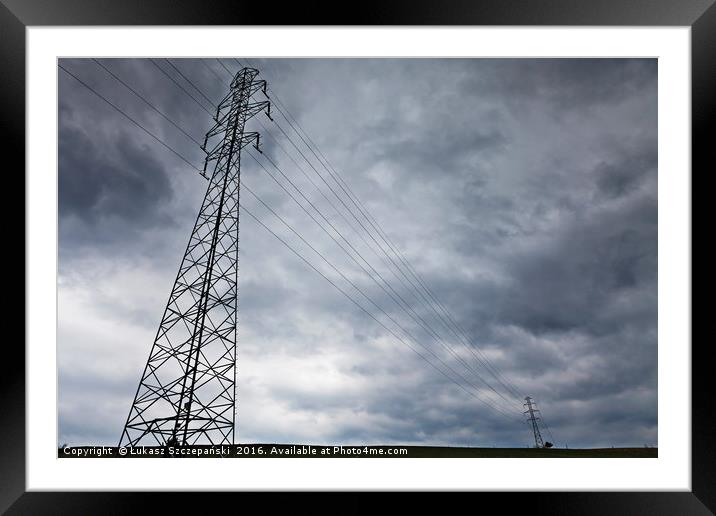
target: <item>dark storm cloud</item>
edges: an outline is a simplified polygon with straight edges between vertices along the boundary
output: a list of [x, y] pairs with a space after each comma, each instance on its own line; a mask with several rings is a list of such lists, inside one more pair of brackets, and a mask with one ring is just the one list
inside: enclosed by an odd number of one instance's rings
[[610, 199], [621, 197], [628, 194], [640, 185], [641, 181], [649, 174], [653, 174], [657, 168], [656, 156], [653, 151], [653, 144], [648, 147], [641, 149], [636, 153], [628, 153], [609, 162], [603, 162], [598, 165], [595, 170], [596, 182], [601, 194]]
[[[575, 447], [656, 444], [657, 256], [656, 59], [452, 59], [254, 60], [272, 90], [317, 143], [465, 333], [465, 341], [479, 349], [519, 391], [536, 397], [557, 442]], [[59, 132], [60, 280], [59, 296], [60, 441], [112, 443], [117, 439], [206, 185], [196, 172], [70, 78], [60, 74]], [[524, 446], [531, 438], [525, 424], [509, 420], [461, 390], [324, 281], [249, 217], [242, 214], [240, 249], [238, 429], [240, 439], [254, 442], [403, 443]], [[352, 232], [368, 222], [352, 219], [336, 199], [331, 207], [298, 166], [332, 199], [324, 181], [341, 191], [305, 147], [313, 169], [267, 117], [257, 116], [250, 128], [262, 132], [263, 150], [394, 287], [395, 292], [382, 290], [286, 195], [246, 151], [242, 155], [242, 181], [284, 217], [382, 309], [382, 314], [244, 190], [240, 201], [400, 336], [391, 318], [416, 338], [413, 346], [428, 358], [432, 349], [451, 368], [476, 385], [482, 397], [519, 416], [520, 406], [509, 407], [476, 378], [475, 371], [503, 392], [500, 383], [446, 323], [372, 245]], [[209, 114], [147, 60], [116, 59], [102, 61], [200, 142], [211, 123]], [[66, 64], [201, 169], [203, 155], [199, 148], [89, 60], [65, 60]], [[217, 60], [172, 59], [172, 63], [199, 88], [198, 92], [162, 59], [156, 61], [206, 107], [224, 97], [228, 75]], [[310, 206], [265, 159], [259, 159], [309, 212]], [[274, 119], [300, 144], [275, 104]], [[412, 317], [395, 302], [396, 292], [414, 308]], [[445, 345], [471, 364], [467, 370]], [[437, 340], [420, 325], [424, 323], [441, 336]]]
[[600, 314], [612, 304], [617, 296], [629, 294], [629, 289], [656, 279], [656, 207], [655, 202], [649, 202], [644, 206], [634, 206], [635, 213], [629, 213], [631, 224], [619, 223], [624, 213], [578, 225], [552, 241], [547, 248], [535, 250], [529, 255], [515, 256], [510, 267], [513, 277], [513, 285], [506, 297], [508, 305], [503, 306], [503, 322], [519, 325], [535, 332], [578, 329], [596, 334], [613, 331], [613, 324], [621, 324], [621, 320], [613, 321], [608, 317], [600, 319]]
[[126, 134], [121, 134], [114, 142], [97, 147], [92, 139], [80, 130], [69, 127], [60, 129], [59, 154], [59, 180], [58, 189], [60, 217], [75, 216], [90, 225], [100, 223], [102, 219], [116, 217], [145, 225], [166, 224], [166, 218], [162, 217], [161, 209], [173, 194], [167, 171], [162, 163], [157, 159], [149, 146], [136, 144]]

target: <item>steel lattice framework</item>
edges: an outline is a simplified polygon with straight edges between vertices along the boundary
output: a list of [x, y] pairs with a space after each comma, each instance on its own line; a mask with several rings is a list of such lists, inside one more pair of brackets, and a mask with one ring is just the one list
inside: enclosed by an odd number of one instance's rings
[[540, 411], [536, 407], [533, 400], [530, 396], [525, 397], [526, 403], [523, 405], [528, 408], [524, 413], [530, 415], [527, 419], [530, 423], [533, 431], [535, 442], [535, 448], [544, 448], [545, 446], [538, 424], [540, 418], [538, 415]]
[[235, 436], [236, 370], [236, 345], [240, 170], [241, 149], [252, 142], [259, 149], [259, 132], [244, 132], [246, 121], [263, 110], [270, 117], [270, 101], [252, 102], [252, 95], [261, 90], [266, 95], [266, 81], [257, 80], [258, 69], [242, 68], [232, 79], [229, 94], [218, 104], [214, 126], [207, 132], [202, 149], [207, 153], [202, 175], [210, 181], [193, 229], [120, 439], [120, 446], [159, 445], [232, 444]]

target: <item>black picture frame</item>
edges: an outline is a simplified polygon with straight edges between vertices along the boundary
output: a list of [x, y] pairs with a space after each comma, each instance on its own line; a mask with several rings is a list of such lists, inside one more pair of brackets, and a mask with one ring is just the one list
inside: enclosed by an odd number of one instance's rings
[[[268, 7], [264, 2], [177, 0], [0, 0], [0, 89], [0, 119], [6, 133], [3, 143], [6, 157], [16, 157], [16, 168], [6, 168], [5, 180], [22, 180], [17, 171], [25, 168], [24, 152], [25, 124], [25, 30], [28, 26], [97, 25], [526, 25], [583, 26], [588, 25], [691, 26], [692, 62], [692, 167], [708, 172], [707, 165], [716, 162], [715, 147], [709, 138], [716, 109], [716, 0], [465, 0], [435, 3], [427, 0], [367, 2], [341, 12], [340, 2], [298, 2]], [[502, 513], [521, 509], [550, 514], [708, 514], [716, 511], [716, 439], [711, 397], [713, 390], [711, 366], [707, 352], [710, 343], [692, 340], [692, 492], [481, 493], [477, 496], [499, 503]], [[148, 498], [160, 500], [167, 513], [172, 505], [188, 512], [193, 504], [206, 510], [200, 496], [189, 498], [184, 494], [88, 493], [25, 493], [25, 350], [6, 337], [3, 341], [3, 367], [0, 376], [2, 435], [0, 442], [0, 511], [17, 514], [125, 514], [147, 509]], [[379, 502], [375, 493], [359, 498], [355, 494], [341, 501], [342, 513], [370, 511]], [[273, 494], [270, 504], [274, 509], [289, 502], [294, 509], [302, 503]], [[223, 503], [233, 496], [212, 494], [212, 504]], [[19, 189], [5, 189], [17, 198], [24, 189], [24, 179]], [[430, 507], [418, 493], [414, 498], [424, 508]], [[325, 503], [326, 511], [335, 512], [335, 506]], [[19, 226], [8, 217], [5, 224]], [[321, 507], [312, 506], [313, 512], [320, 511]]]

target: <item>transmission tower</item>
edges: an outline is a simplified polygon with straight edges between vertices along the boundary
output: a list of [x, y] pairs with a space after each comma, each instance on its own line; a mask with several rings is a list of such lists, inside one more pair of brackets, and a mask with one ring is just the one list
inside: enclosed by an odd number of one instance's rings
[[536, 405], [530, 396], [525, 397], [526, 403], [522, 405], [528, 408], [524, 413], [529, 415], [528, 420], [531, 424], [534, 436], [536, 448], [544, 448], [545, 444], [541, 435], [538, 422], [541, 418], [537, 416], [540, 412], [536, 407]]
[[252, 142], [259, 151], [260, 133], [244, 131], [246, 121], [263, 110], [270, 117], [270, 101], [252, 101], [252, 96], [261, 89], [266, 96], [266, 81], [257, 80], [258, 69], [243, 68], [235, 74], [226, 97], [218, 104], [213, 127], [207, 132], [202, 148], [207, 154], [202, 173], [209, 183], [145, 367], [120, 439], [120, 446], [159, 445], [233, 444], [235, 432], [236, 370], [236, 343], [240, 167], [241, 149]]

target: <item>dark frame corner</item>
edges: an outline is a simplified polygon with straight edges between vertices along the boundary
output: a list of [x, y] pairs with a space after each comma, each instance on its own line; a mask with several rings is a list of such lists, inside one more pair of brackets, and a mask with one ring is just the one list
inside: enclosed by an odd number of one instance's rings
[[[223, 1], [201, 2], [194, 0], [166, 0], [114, 2], [110, 0], [0, 0], [0, 59], [2, 74], [1, 118], [7, 131], [4, 142], [8, 149], [23, 149], [25, 136], [25, 30], [27, 26], [48, 25], [272, 25], [296, 24], [325, 25], [592, 25], [690, 26], [692, 33], [692, 168], [713, 168], [716, 151], [708, 136], [713, 132], [716, 107], [716, 5], [713, 0], [539, 0], [528, 2], [517, 0], [456, 0], [435, 10], [430, 1], [385, 1], [351, 11], [350, 19], [336, 9], [337, 3], [314, 1], [311, 6], [290, 4], [267, 20], [265, 4]], [[550, 514], [716, 514], [716, 441], [713, 437], [714, 421], [710, 397], [714, 393], [706, 343], [692, 343], [692, 492], [484, 494], [508, 509], [527, 508]], [[128, 493], [25, 493], [25, 368], [24, 349], [6, 342], [5, 349], [16, 356], [6, 357], [13, 365], [0, 375], [2, 402], [3, 437], [0, 441], [0, 510], [15, 514], [66, 513], [70, 514], [129, 513], [146, 506], [146, 496]], [[355, 493], [340, 504], [353, 512], [372, 508], [378, 495], [373, 493], [359, 499]], [[188, 510], [192, 504], [185, 494], [162, 496], [162, 502]], [[6, 153], [18, 157], [17, 169], [25, 169], [24, 152]], [[274, 495], [271, 504], [285, 505], [287, 497]], [[325, 506], [330, 512], [336, 508], [329, 502]], [[418, 496], [419, 503], [426, 508], [423, 496]]]

